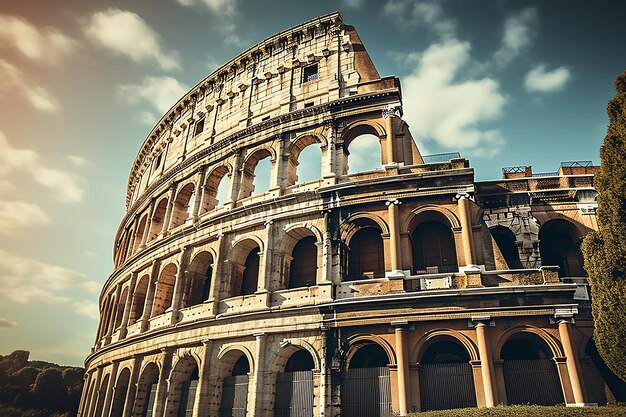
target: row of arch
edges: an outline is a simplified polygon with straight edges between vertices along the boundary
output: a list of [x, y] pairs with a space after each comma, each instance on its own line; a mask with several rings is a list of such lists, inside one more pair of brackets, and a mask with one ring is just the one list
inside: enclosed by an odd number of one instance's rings
[[[216, 361], [207, 366], [199, 356], [189, 354], [181, 356], [171, 369], [159, 361], [144, 363], [133, 378], [133, 370], [127, 367], [98, 379], [95, 372], [86, 387], [81, 415], [120, 417], [124, 415], [151, 417], [157, 408], [167, 416], [191, 416], [199, 408], [209, 415], [245, 416], [249, 406], [253, 406], [261, 384], [269, 388], [264, 397], [264, 408], [274, 410], [273, 415], [279, 417], [287, 416], [312, 417], [316, 409], [326, 403], [319, 400], [328, 395], [323, 362], [324, 355], [308, 343], [285, 344], [266, 365], [258, 362], [248, 348], [242, 345], [232, 345], [219, 350]], [[474, 368], [487, 365], [479, 356], [478, 349], [468, 336], [450, 329], [428, 331], [411, 350], [412, 371], [410, 393], [414, 406], [420, 411], [477, 406], [477, 390], [482, 388], [483, 380], [476, 380]], [[493, 347], [498, 379], [503, 389], [499, 398], [501, 403], [554, 405], [565, 402], [566, 381], [556, 364], [564, 355], [560, 342], [544, 330], [529, 326], [508, 329]], [[347, 417], [369, 415], [392, 416], [392, 402], [392, 372], [397, 366], [397, 351], [382, 337], [374, 335], [358, 335], [350, 338], [341, 373], [330, 377], [339, 378], [341, 415]], [[259, 380], [259, 367], [265, 375], [270, 374], [269, 380]], [[123, 414], [127, 409], [133, 414]]]
[[[327, 158], [328, 140], [322, 135], [303, 135], [288, 145], [282, 154], [286, 163], [281, 163], [282, 156], [274, 148], [271, 143], [252, 150], [240, 160], [235, 154], [230, 160], [209, 168], [202, 167], [196, 178], [184, 180], [154, 200], [154, 204], [144, 208], [143, 213], [125, 228], [116, 246], [115, 265], [120, 266], [130, 256], [160, 235], [184, 224], [190, 219], [203, 215], [229, 202], [233, 203], [256, 194], [263, 194], [273, 188], [284, 189], [303, 182], [320, 179], [324, 174], [322, 161]], [[386, 136], [384, 128], [376, 122], [359, 121], [344, 130], [343, 139], [345, 161], [342, 165], [345, 170], [343, 174], [379, 168], [382, 164], [382, 147], [381, 142]], [[353, 165], [354, 169], [350, 169], [348, 164], [349, 146], [352, 153]], [[298, 167], [304, 158], [305, 171]]]

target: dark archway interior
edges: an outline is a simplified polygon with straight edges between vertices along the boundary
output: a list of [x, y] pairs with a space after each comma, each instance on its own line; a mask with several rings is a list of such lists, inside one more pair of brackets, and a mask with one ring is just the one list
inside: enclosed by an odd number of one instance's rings
[[316, 281], [317, 265], [317, 249], [315, 236], [308, 236], [299, 240], [292, 251], [292, 258], [290, 269], [289, 284], [289, 288], [296, 288], [315, 285]]
[[303, 349], [299, 349], [291, 355], [286, 364], [284, 372], [309, 371], [315, 368], [314, 360], [311, 355], [307, 350]]
[[233, 376], [244, 375], [248, 375], [250, 371], [250, 368], [249, 363], [246, 356], [242, 355], [235, 363], [233, 367], [231, 375]]
[[425, 364], [439, 364], [462, 363], [469, 363], [470, 357], [466, 349], [457, 342], [449, 340], [442, 340], [434, 343], [427, 348], [423, 355], [420, 363]]
[[436, 267], [438, 272], [457, 272], [458, 268], [455, 245], [453, 234], [451, 229], [446, 225], [438, 221], [425, 221], [417, 226], [412, 234], [413, 250], [413, 266], [415, 271], [430, 271], [430, 269]]
[[509, 269], [520, 269], [523, 267], [520, 260], [515, 236], [511, 230], [505, 227], [497, 226], [490, 231], [503, 257], [507, 264]]
[[248, 295], [253, 294], [257, 291], [259, 270], [260, 259], [259, 254], [259, 250], [258, 246], [250, 251], [247, 257], [244, 265], [245, 267], [242, 280], [241, 287], [241, 291], [240, 295]]
[[587, 275], [583, 268], [583, 260], [580, 245], [579, 232], [571, 222], [558, 219], [547, 222], [541, 229], [539, 234], [542, 265], [546, 266], [553, 265], [557, 265], [560, 267], [559, 272], [559, 277], [582, 277]]
[[383, 242], [380, 230], [374, 227], [364, 227], [356, 232], [350, 240], [348, 267], [348, 280], [354, 280], [372, 278], [381, 278], [385, 276], [384, 255]]
[[505, 343], [501, 351], [501, 359], [506, 360], [523, 360], [544, 359], [548, 359], [553, 356], [547, 344], [537, 336], [528, 334], [515, 335]]
[[379, 345], [375, 343], [369, 343], [358, 349], [351, 359], [349, 365], [350, 368], [364, 368], [383, 367], [388, 365], [389, 361], [388, 357], [384, 349]]

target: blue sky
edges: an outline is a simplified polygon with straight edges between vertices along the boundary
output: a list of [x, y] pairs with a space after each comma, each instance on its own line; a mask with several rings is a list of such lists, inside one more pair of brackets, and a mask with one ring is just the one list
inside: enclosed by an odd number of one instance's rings
[[500, 177], [502, 166], [530, 164], [536, 172], [556, 170], [560, 161], [598, 159], [598, 152], [608, 120], [603, 109], [613, 93], [613, 79], [626, 68], [622, 29], [626, 7], [618, 1], [463, 1], [357, 0], [301, 2], [256, 2], [240, 0], [86, 1], [48, 1], [0, 2], [0, 355], [16, 349], [30, 349], [34, 358], [80, 365], [89, 351], [96, 332], [98, 290], [111, 271], [113, 237], [124, 210], [125, 188], [131, 163], [152, 125], [178, 98], [217, 67], [249, 47], [281, 30], [338, 9], [346, 23], [355, 26], [381, 75], [397, 75], [402, 81], [405, 116], [423, 154], [456, 151], [469, 158], [479, 180]]

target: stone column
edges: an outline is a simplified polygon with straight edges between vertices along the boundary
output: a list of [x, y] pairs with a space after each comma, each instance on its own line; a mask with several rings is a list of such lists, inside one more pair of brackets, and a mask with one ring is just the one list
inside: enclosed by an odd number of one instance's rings
[[265, 355], [266, 333], [258, 333], [253, 335], [256, 339], [255, 358], [255, 362], [254, 385], [249, 389], [248, 404], [248, 415], [257, 416], [263, 416], [263, 405], [267, 402], [264, 398], [265, 390]]
[[388, 207], [388, 211], [390, 234], [390, 248], [391, 266], [392, 272], [396, 273], [400, 271], [402, 262], [401, 244], [400, 240], [399, 221], [399, 211], [398, 207], [401, 203], [399, 200], [395, 199], [385, 203]]
[[119, 366], [119, 361], [113, 362], [111, 373], [106, 391], [104, 404], [102, 412], [102, 416], [109, 416], [111, 406], [113, 397], [114, 397], [117, 378], [117, 373]]
[[100, 389], [102, 374], [103, 373], [102, 366], [98, 366], [97, 373], [95, 377], [95, 382], [94, 380], [95, 385], [93, 389], [93, 393], [89, 402], [89, 409], [86, 417], [92, 417], [94, 414], [97, 401]]
[[112, 334], [114, 330], [115, 326], [115, 322], [118, 311], [120, 301], [119, 299], [121, 295], [121, 287], [123, 286], [119, 282], [116, 287], [113, 305], [109, 308], [109, 318], [108, 327], [106, 330], [105, 340], [105, 344], [109, 344], [111, 341]]
[[165, 236], [167, 235], [170, 229], [173, 215], [173, 212], [175, 208], [175, 201], [177, 185], [178, 184], [174, 183], [170, 186], [169, 190], [168, 203], [165, 214], [163, 228], [161, 232], [162, 235]]
[[138, 381], [141, 369], [142, 357], [138, 355], [134, 356], [134, 361], [126, 398], [125, 400], [123, 412], [122, 417], [132, 417], [132, 410], [135, 402], [135, 398], [136, 394]]
[[192, 217], [196, 222], [199, 217], [199, 213], [201, 205], [202, 200], [204, 195], [204, 183], [206, 179], [206, 167], [203, 166], [198, 169], [198, 180], [196, 184], [195, 191], [194, 205], [192, 213]]
[[396, 162], [394, 154], [394, 144], [395, 140], [394, 123], [393, 118], [397, 117], [401, 117], [401, 107], [397, 104], [392, 104], [382, 111], [383, 120], [385, 120], [386, 138], [386, 151], [387, 157], [385, 163], [390, 164]]
[[494, 388], [495, 376], [491, 354], [491, 348], [488, 329], [489, 327], [489, 318], [471, 319], [475, 323], [475, 327], [477, 339], [480, 358], [481, 372], [483, 384], [485, 400], [485, 406], [489, 408], [494, 406], [497, 402], [496, 392]]
[[471, 215], [469, 199], [469, 195], [466, 193], [456, 195], [458, 201], [459, 213], [462, 231], [462, 238], [465, 261], [465, 265], [473, 265], [475, 262], [473, 240], [473, 236], [471, 220]]
[[407, 415], [411, 401], [410, 397], [411, 393], [409, 374], [409, 362], [406, 339], [405, 328], [408, 323], [405, 321], [400, 321], [391, 323], [395, 328], [395, 347], [397, 358], [397, 373], [398, 381], [399, 411], [401, 416]]
[[158, 280], [158, 276], [160, 265], [160, 260], [154, 260], [152, 264], [151, 272], [149, 278], [149, 283], [145, 300], [142, 316], [140, 319], [141, 321], [141, 332], [145, 332], [148, 328], [149, 320], [151, 316], [151, 311], [153, 306], [155, 291], [156, 293], [156, 287]]
[[231, 183], [228, 192], [224, 206], [230, 208], [234, 208], [239, 198], [239, 194], [243, 175], [242, 169], [243, 159], [243, 152], [241, 149], [233, 150], [235, 154], [235, 159], [232, 172], [228, 174], [230, 178]]
[[153, 411], [153, 417], [163, 417], [166, 403], [166, 399], [168, 395], [168, 391], [173, 354], [175, 349], [170, 347], [161, 349], [162, 354], [161, 355], [163, 359], [161, 371], [159, 377], [157, 388], [156, 398]]
[[203, 342], [203, 349], [202, 362], [199, 371], [199, 379], [194, 406], [193, 417], [202, 417], [208, 415], [209, 407], [209, 403], [208, 399], [210, 394], [211, 383], [210, 379], [211, 365], [211, 355], [213, 344], [211, 340], [207, 340]]
[[172, 302], [170, 314], [170, 323], [176, 323], [179, 310], [181, 306], [183, 293], [186, 286], [187, 274], [188, 273], [187, 268], [189, 264], [189, 259], [193, 250], [193, 246], [185, 246], [182, 251], [180, 264], [180, 268], [177, 273], [172, 297]]
[[152, 222], [154, 207], [155, 201], [153, 197], [150, 202], [147, 212], [146, 222], [144, 226], [144, 229], [142, 237], [140, 244], [139, 249], [143, 249], [146, 245], [147, 240], [150, 233], [150, 230]]
[[125, 304], [120, 328], [119, 339], [122, 339], [126, 336], [129, 317], [132, 306], [133, 295], [138, 275], [138, 272], [132, 272], [131, 275], [127, 297]]
[[582, 380], [577, 356], [573, 348], [571, 341], [571, 331], [570, 327], [572, 318], [558, 321], [558, 326], [559, 334], [565, 355], [567, 359], [566, 363], [575, 402], [577, 406], [581, 406], [585, 405], [585, 398], [583, 390]]

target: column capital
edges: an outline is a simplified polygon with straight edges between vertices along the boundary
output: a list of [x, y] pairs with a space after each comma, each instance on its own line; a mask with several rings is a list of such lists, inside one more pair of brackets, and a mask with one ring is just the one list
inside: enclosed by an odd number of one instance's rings
[[386, 207], [387, 206], [396, 205], [399, 205], [403, 203], [398, 199], [391, 199], [385, 202]]
[[394, 327], [395, 330], [402, 330], [406, 327], [407, 327], [409, 323], [408, 320], [395, 320], [397, 321], [393, 321], [389, 324]]
[[469, 327], [475, 327], [473, 328], [482, 327], [491, 327], [495, 326], [495, 323], [491, 317], [492, 316], [486, 315], [481, 315], [479, 316], [472, 316], [469, 323]]
[[468, 192], [458, 192], [455, 197], [458, 201], [467, 199], [473, 201], [474, 199], [474, 197]]
[[403, 114], [402, 108], [400, 104], [399, 103], [395, 103], [393, 104], [389, 104], [386, 109], [382, 109], [382, 117], [385, 119], [393, 118], [394, 117], [401, 118]]

